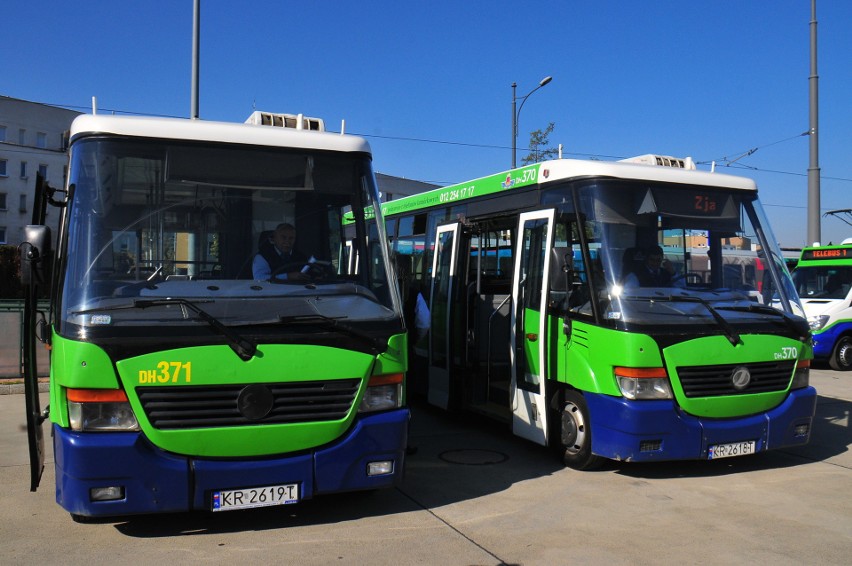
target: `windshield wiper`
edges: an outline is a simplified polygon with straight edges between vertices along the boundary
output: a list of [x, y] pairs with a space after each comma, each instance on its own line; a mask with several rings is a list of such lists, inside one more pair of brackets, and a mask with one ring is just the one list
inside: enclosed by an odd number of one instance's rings
[[[733, 346], [743, 344], [741, 337], [725, 318], [721, 316], [715, 308], [707, 301], [701, 297], [693, 296], [676, 296], [671, 295], [664, 297], [656, 297], [647, 299], [651, 302], [692, 302], [702, 304], [713, 317], [725, 334]], [[632, 297], [630, 298], [641, 299], [638, 297]]]
[[234, 332], [220, 321], [199, 307], [197, 303], [202, 303], [214, 302], [210, 300], [192, 301], [182, 298], [169, 297], [171, 298], [147, 299], [135, 299], [130, 303], [111, 306], [96, 307], [72, 312], [72, 314], [85, 314], [89, 313], [114, 310], [141, 309], [160, 306], [179, 305], [195, 313], [215, 330], [227, 338], [229, 347], [244, 361], [248, 361], [253, 357], [257, 350], [256, 344]]
[[362, 331], [340, 321], [339, 319], [317, 314], [310, 315], [280, 316], [281, 323], [301, 325], [300, 324], [317, 326], [323, 328], [334, 330], [361, 340], [370, 345], [373, 351], [378, 354], [387, 351], [388, 347], [387, 342], [373, 337]]
[[806, 340], [810, 332], [810, 328], [805, 319], [801, 318], [795, 318], [788, 313], [763, 304], [752, 303], [746, 306], [731, 306], [717, 307], [721, 310], [726, 310], [744, 312], [752, 312], [766, 314], [770, 314], [781, 318], [788, 327], [799, 334], [799, 340]]
[[133, 303], [136, 308], [143, 308], [175, 304], [183, 306], [194, 312], [214, 329], [228, 339], [229, 345], [234, 352], [244, 361], [250, 360], [257, 351], [257, 347], [255, 343], [241, 336], [230, 329], [216, 318], [197, 306], [195, 302], [182, 298], [163, 298], [161, 299], [136, 299]]

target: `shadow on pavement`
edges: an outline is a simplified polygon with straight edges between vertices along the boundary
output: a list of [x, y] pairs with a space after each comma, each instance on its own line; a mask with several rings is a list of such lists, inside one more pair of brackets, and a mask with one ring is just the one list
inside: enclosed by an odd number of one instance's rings
[[328, 525], [356, 520], [365, 517], [389, 516], [443, 506], [503, 491], [518, 482], [549, 475], [564, 468], [548, 449], [511, 436], [510, 426], [478, 416], [450, 414], [416, 402], [412, 408], [410, 443], [416, 450], [407, 457], [405, 478], [398, 488], [364, 493], [346, 493], [319, 497], [294, 505], [214, 514], [205, 512], [143, 516], [97, 521], [101, 523], [115, 523], [116, 530], [130, 537], [151, 538], [261, 530], [312, 525]]
[[[436, 508], [501, 492], [518, 482], [551, 475], [564, 468], [550, 450], [512, 436], [509, 425], [475, 415], [448, 413], [420, 403], [412, 405], [411, 444], [416, 450], [407, 457], [405, 478], [401, 485], [393, 489], [364, 493], [350, 493], [331, 495], [304, 501], [296, 505], [216, 514], [201, 512], [196, 513], [133, 517], [115, 524], [116, 530], [130, 537], [150, 538], [274, 529], [314, 525], [327, 525], [355, 521], [363, 517], [383, 517]], [[850, 417], [852, 402], [819, 395], [811, 441], [805, 446], [763, 453], [752, 456], [711, 461], [685, 461], [650, 463], [607, 462], [599, 471], [646, 479], [719, 476], [795, 466], [828, 459], [847, 452], [852, 444]]]

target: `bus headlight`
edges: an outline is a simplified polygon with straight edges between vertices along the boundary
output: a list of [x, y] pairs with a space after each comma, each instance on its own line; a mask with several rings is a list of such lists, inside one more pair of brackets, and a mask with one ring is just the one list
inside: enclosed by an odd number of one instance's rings
[[68, 410], [71, 429], [75, 431], [139, 431], [139, 426], [125, 393], [121, 390], [67, 389]]
[[398, 408], [402, 406], [402, 388], [404, 377], [402, 373], [385, 375], [372, 376], [369, 380], [365, 393], [359, 408], [359, 412], [372, 412]]
[[650, 400], [669, 399], [673, 397], [668, 377], [665, 368], [637, 368], [615, 367], [614, 372], [621, 394], [626, 398], [632, 400]]
[[830, 317], [829, 315], [821, 315], [817, 316], [813, 316], [808, 318], [808, 322], [811, 330], [816, 331], [821, 330], [827, 323]]
[[811, 360], [798, 360], [790, 388], [791, 390], [804, 388], [809, 385], [809, 372]]

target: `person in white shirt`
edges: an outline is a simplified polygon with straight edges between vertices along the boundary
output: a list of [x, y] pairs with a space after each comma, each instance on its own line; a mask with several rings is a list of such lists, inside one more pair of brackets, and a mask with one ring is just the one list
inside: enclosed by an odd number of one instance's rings
[[307, 280], [308, 276], [302, 272], [303, 266], [308, 261], [306, 257], [293, 248], [297, 237], [294, 225], [287, 223], [281, 223], [275, 228], [270, 242], [261, 244], [252, 262], [252, 272], [254, 280], [270, 280], [275, 272], [287, 266], [287, 271], [277, 274], [275, 278], [283, 280], [300, 281]]
[[412, 347], [426, 336], [430, 327], [430, 313], [425, 300], [418, 286], [411, 276], [411, 257], [403, 255], [396, 255], [397, 275], [399, 282], [400, 293], [403, 300], [403, 312], [407, 328], [410, 332], [409, 345]]

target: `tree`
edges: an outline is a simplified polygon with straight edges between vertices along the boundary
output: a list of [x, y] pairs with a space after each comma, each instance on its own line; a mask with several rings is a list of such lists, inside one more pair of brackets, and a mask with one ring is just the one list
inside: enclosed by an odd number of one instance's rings
[[558, 158], [558, 148], [548, 147], [549, 143], [549, 136], [553, 131], [555, 127], [555, 122], [550, 122], [548, 126], [543, 130], [541, 129], [531, 132], [530, 137], [529, 149], [530, 153], [521, 160], [524, 165], [535, 163], [549, 159]]

